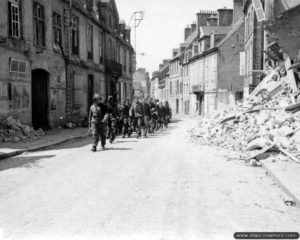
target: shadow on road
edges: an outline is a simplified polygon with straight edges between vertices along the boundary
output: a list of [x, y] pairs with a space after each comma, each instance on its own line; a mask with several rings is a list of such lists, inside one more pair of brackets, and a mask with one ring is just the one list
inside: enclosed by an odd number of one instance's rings
[[4, 160], [3, 159], [0, 163], [0, 171], [2, 171], [14, 168], [19, 168], [21, 167], [26, 168], [39, 167], [37, 161], [41, 160], [42, 159], [46, 159], [55, 157], [55, 155], [45, 155], [43, 156], [31, 156], [25, 157], [23, 156], [11, 158]]
[[178, 123], [184, 120], [178, 119], [172, 119], [171, 122], [171, 124], [176, 123]]
[[66, 149], [79, 148], [87, 146], [92, 144], [92, 140], [91, 137], [88, 137], [88, 138], [73, 140], [67, 142], [62, 144], [53, 146], [42, 150], [42, 151], [55, 150], [62, 150]]
[[134, 150], [131, 148], [122, 148], [112, 147], [108, 147], [104, 150], [107, 151], [125, 151]]
[[[125, 141], [116, 140], [115, 143], [135, 143], [139, 141], [133, 140], [127, 140], [129, 141], [123, 140]], [[127, 139], [128, 139], [128, 138], [127, 137]]]

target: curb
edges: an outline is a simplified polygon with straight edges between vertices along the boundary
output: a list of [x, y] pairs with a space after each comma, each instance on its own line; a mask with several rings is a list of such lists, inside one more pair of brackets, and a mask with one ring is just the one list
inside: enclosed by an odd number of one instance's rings
[[276, 175], [261, 161], [259, 162], [261, 163], [263, 168], [273, 179], [280, 187], [285, 193], [286, 194], [293, 199], [296, 204], [296, 207], [300, 209], [300, 202], [298, 198], [282, 183], [278, 177], [276, 177]]
[[62, 140], [49, 144], [44, 145], [42, 146], [25, 149], [21, 150], [17, 150], [9, 153], [5, 153], [0, 155], [0, 161], [9, 158], [14, 157], [18, 155], [20, 155], [26, 152], [32, 152], [41, 150], [54, 146], [58, 145], [74, 140], [87, 138], [90, 135], [82, 135], [84, 136], [80, 136], [72, 137]]

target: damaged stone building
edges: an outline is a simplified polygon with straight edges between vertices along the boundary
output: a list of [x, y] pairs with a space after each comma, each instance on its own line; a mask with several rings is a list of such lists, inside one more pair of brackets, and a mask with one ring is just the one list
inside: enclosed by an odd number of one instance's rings
[[201, 10], [197, 14], [197, 21], [184, 29], [184, 42], [172, 54], [172, 58], [169, 64], [170, 72], [167, 95], [167, 99], [170, 103], [174, 113], [197, 115], [204, 115], [218, 109], [244, 101], [262, 80], [264, 76], [264, 71], [269, 66], [274, 67], [278, 59], [283, 60], [285, 53], [291, 60], [291, 64], [300, 61], [300, 43], [299, 39], [300, 35], [300, 4], [298, 0], [233, 0], [233, 9], [222, 8], [216, 11]]
[[88, 0], [82, 1], [54, 0], [50, 1], [42, 0], [6, 0], [0, 2], [0, 59], [2, 63], [0, 67], [0, 118], [11, 116], [27, 124], [32, 124], [34, 128], [52, 128], [62, 125], [67, 121], [78, 122], [87, 117], [89, 106], [92, 102], [93, 92], [99, 92], [104, 100], [110, 95], [114, 96], [116, 101], [125, 97], [132, 98], [132, 73], [136, 67], [132, 64], [135, 52], [130, 43], [130, 28], [126, 26], [124, 21], [120, 21], [116, 5], [114, 0]]
[[[300, 46], [299, 38], [300, 36], [300, 29], [299, 25], [300, 17], [300, 5], [299, 1], [295, 0], [244, 0], [245, 37], [245, 66], [244, 89], [244, 94], [246, 98], [259, 83], [262, 79], [263, 76], [260, 71], [273, 64], [277, 57], [283, 58], [282, 53], [286, 53], [292, 60], [297, 57]], [[277, 47], [277, 52], [270, 49]]]

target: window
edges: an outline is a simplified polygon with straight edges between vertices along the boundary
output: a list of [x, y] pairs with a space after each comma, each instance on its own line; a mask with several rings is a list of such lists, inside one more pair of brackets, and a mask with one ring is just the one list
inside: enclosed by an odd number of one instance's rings
[[183, 94], [183, 83], [181, 81], [180, 86], [180, 94]]
[[194, 54], [198, 54], [198, 45], [194, 45]]
[[127, 52], [125, 48], [124, 51], [124, 56], [123, 54], [124, 60], [124, 64], [123, 68], [124, 72], [126, 72], [127, 66]]
[[170, 82], [170, 95], [172, 95], [172, 82]]
[[45, 47], [45, 22], [44, 7], [38, 3], [34, 2], [33, 5], [34, 26], [34, 44], [38, 46]]
[[104, 48], [104, 44], [103, 33], [100, 32], [99, 37], [99, 49], [100, 63], [103, 63], [104, 61], [103, 54]]
[[109, 50], [108, 54], [110, 61], [112, 58], [112, 53], [113, 49], [112, 48], [112, 41], [113, 40], [109, 39], [109, 49], [107, 50]]
[[127, 83], [125, 82], [123, 86], [123, 98], [126, 99], [127, 97]]
[[9, 36], [17, 38], [20, 38], [20, 10], [18, 0], [13, 0], [15, 1], [8, 1], [8, 14], [9, 20], [8, 18], [9, 30]]
[[89, 24], [87, 26], [87, 47], [88, 55], [88, 59], [91, 59], [92, 61], [93, 57], [93, 26]]
[[62, 42], [62, 27], [61, 16], [59, 14], [55, 13], [53, 13], [53, 36], [54, 44], [61, 46]]
[[129, 57], [129, 72], [132, 73], [132, 54], [130, 54]]
[[113, 20], [112, 16], [107, 17], [109, 18], [109, 26], [111, 29], [113, 24]]
[[10, 58], [10, 72], [17, 73], [26, 73], [26, 69], [27, 63], [26, 61], [18, 60], [19, 59]]
[[73, 15], [72, 14], [71, 21], [71, 36], [72, 52], [74, 55], [78, 55], [79, 53], [79, 18], [77, 16]]
[[116, 60], [119, 64], [120, 62], [120, 46], [118, 43], [116, 46]]

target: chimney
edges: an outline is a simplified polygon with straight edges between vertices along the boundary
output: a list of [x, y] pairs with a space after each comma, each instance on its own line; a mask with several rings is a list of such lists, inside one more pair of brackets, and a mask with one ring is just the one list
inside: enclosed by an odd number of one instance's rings
[[186, 46], [186, 45], [182, 43], [181, 45], [180, 43], [180, 52], [183, 52], [185, 50]]
[[131, 41], [131, 28], [128, 26], [126, 26], [125, 29], [125, 39], [129, 41], [130, 43]]
[[202, 10], [198, 13], [197, 14], [197, 26], [198, 28], [202, 26], [207, 26], [207, 19], [213, 15], [214, 16], [218, 15], [217, 14], [217, 12], [213, 11], [208, 11]]
[[169, 63], [169, 60], [163, 60], [163, 65], [165, 65]]
[[207, 18], [207, 25], [210, 26], [218, 26], [218, 18], [214, 16], [210, 16], [212, 17]]
[[244, 17], [243, 6], [244, 4], [242, 0], [234, 0], [233, 18], [233, 24], [234, 24], [238, 21], [243, 17]]
[[193, 30], [189, 27], [186, 27], [184, 31], [184, 40], [185, 42], [190, 35], [191, 35], [192, 31]]
[[174, 57], [178, 54], [179, 50], [180, 49], [173, 49], [172, 53], [172, 57]]
[[197, 24], [195, 22], [191, 24], [191, 31], [192, 33], [196, 31], [197, 27]]
[[139, 68], [137, 71], [143, 74], [146, 74], [146, 69], [144, 68]]
[[221, 9], [218, 9], [218, 16], [219, 20], [218, 22], [218, 26], [231, 26], [233, 22], [233, 9], [230, 9], [225, 8]]
[[126, 25], [124, 20], [120, 20], [119, 23], [120, 34], [122, 35], [123, 39], [125, 39], [125, 29]]

